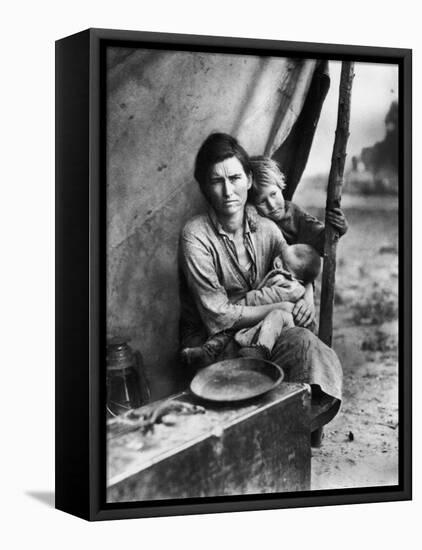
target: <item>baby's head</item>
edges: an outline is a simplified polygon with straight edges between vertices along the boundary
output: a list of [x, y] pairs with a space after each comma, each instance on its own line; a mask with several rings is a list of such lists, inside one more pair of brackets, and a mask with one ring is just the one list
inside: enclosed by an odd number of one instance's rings
[[301, 282], [305, 285], [314, 281], [320, 273], [321, 263], [320, 257], [316, 251], [312, 246], [304, 244], [297, 244], [286, 247], [283, 255], [283, 259], [284, 267], [290, 272], [293, 277]]
[[285, 178], [276, 161], [267, 156], [255, 156], [250, 158], [250, 163], [253, 179], [251, 188], [249, 192], [249, 198], [263, 216], [268, 217], [274, 221], [279, 221], [284, 217], [285, 211], [285, 206], [282, 192], [285, 186]]

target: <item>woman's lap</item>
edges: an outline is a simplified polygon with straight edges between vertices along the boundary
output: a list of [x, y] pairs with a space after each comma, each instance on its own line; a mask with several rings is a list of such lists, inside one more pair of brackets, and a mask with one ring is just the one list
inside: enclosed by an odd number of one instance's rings
[[[287, 382], [296, 382], [307, 383], [313, 386], [318, 386], [326, 395], [342, 400], [342, 368], [336, 353], [322, 342], [317, 336], [307, 329], [299, 327], [294, 327], [282, 331], [276, 342], [269, 359], [282, 368]], [[218, 359], [222, 360], [237, 357], [240, 347], [233, 339], [226, 347]]]
[[342, 368], [339, 360], [335, 352], [321, 341], [317, 336], [307, 329], [299, 327], [293, 327], [282, 332], [273, 349], [270, 359], [285, 371], [286, 381], [301, 382], [319, 386], [323, 392], [330, 396], [342, 400]]

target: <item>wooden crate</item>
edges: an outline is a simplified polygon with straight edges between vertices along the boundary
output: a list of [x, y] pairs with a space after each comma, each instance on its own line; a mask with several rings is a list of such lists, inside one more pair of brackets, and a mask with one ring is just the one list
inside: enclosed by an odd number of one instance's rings
[[[308, 385], [284, 383], [264, 396], [246, 404], [231, 406], [206, 405], [206, 413], [199, 415], [180, 415], [173, 426], [157, 425], [153, 434], [143, 435], [137, 432], [108, 438], [107, 467], [107, 502], [145, 501], [161, 499], [266, 493], [308, 490], [310, 486], [310, 391]], [[182, 401], [204, 405], [187, 392], [172, 397]]]

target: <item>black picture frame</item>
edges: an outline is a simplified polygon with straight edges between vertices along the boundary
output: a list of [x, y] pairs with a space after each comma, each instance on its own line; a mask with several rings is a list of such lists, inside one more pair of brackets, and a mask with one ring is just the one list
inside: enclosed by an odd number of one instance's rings
[[[89, 29], [56, 42], [56, 508], [88, 520], [100, 520], [328, 505], [407, 500], [412, 498], [412, 481], [411, 316], [411, 176], [412, 50], [389, 48], [186, 35], [98, 29]], [[109, 44], [208, 52], [233, 52], [247, 54], [305, 57], [321, 59], [395, 63], [399, 66], [400, 151], [399, 234], [399, 406], [400, 422], [399, 445], [399, 485], [392, 487], [373, 487], [297, 493], [157, 501], [116, 504], [107, 504], [105, 500], [105, 387], [103, 382], [106, 341], [105, 278], [105, 192], [103, 183], [105, 175], [104, 148], [105, 120], [101, 113], [104, 106], [104, 81], [103, 50]]]

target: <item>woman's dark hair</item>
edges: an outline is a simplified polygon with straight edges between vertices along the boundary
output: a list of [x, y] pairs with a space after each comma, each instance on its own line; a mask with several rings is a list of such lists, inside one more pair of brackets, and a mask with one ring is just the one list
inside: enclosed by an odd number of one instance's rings
[[207, 137], [201, 146], [197, 154], [195, 162], [194, 176], [202, 189], [206, 185], [209, 172], [212, 166], [229, 158], [236, 157], [240, 162], [247, 176], [251, 175], [251, 169], [249, 161], [249, 156], [243, 148], [234, 137], [224, 133], [213, 133]]

